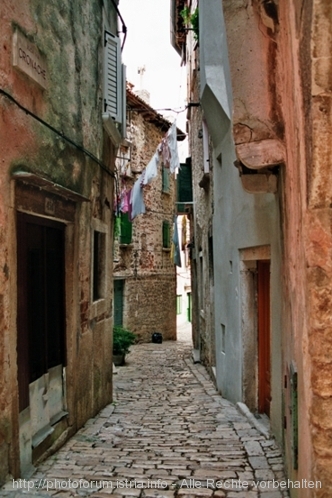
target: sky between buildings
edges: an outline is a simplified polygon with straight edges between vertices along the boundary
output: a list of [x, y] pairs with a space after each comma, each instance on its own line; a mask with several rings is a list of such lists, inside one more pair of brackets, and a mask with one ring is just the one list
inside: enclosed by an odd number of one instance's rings
[[[144, 89], [150, 93], [150, 105], [172, 122], [177, 118], [177, 126], [185, 133], [186, 112], [177, 113], [163, 109], [173, 109], [178, 111], [185, 108], [186, 102], [186, 67], [182, 66], [180, 57], [170, 43], [170, 0], [120, 0], [119, 9], [127, 28], [127, 36], [122, 54], [124, 63], [127, 67], [127, 80], [135, 85], [134, 90]], [[181, 162], [185, 160], [186, 150], [181, 144], [179, 151]], [[138, 72], [138, 68], [146, 68], [142, 77]]]

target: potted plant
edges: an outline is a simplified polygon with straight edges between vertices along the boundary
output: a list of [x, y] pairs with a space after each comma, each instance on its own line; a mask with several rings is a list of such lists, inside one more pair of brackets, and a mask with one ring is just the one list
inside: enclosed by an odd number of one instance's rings
[[125, 356], [129, 351], [130, 346], [135, 343], [136, 339], [136, 334], [135, 334], [121, 326], [114, 326], [113, 331], [113, 363], [117, 366], [124, 365], [125, 361]]
[[[198, 43], [199, 37], [199, 10], [197, 6], [192, 13], [187, 5], [180, 13], [186, 26], [186, 30], [192, 30], [194, 34], [194, 38]], [[190, 26], [192, 27], [187, 27]]]

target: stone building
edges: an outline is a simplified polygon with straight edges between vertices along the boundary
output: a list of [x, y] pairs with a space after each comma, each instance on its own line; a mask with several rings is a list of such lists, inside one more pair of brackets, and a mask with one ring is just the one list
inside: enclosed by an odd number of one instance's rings
[[[0, 483], [10, 476], [28, 476], [32, 470], [34, 462], [61, 444], [112, 399], [112, 259], [108, 256], [112, 250], [113, 236], [112, 206], [115, 156], [121, 137], [124, 98], [116, 4], [112, 1], [89, 0], [83, 4], [67, 0], [56, 2], [2, 0], [0, 8], [1, 25], [0, 88], [0, 140], [1, 160], [0, 183], [0, 370]], [[113, 77], [114, 84], [107, 84], [107, 76]]]
[[[121, 325], [137, 334], [140, 342], [150, 342], [153, 332], [161, 332], [164, 340], [176, 340], [176, 269], [171, 253], [171, 247], [175, 210], [175, 181], [174, 177], [160, 159], [158, 166], [158, 174], [143, 190], [146, 213], [137, 215], [131, 223], [127, 213], [120, 212], [116, 224], [114, 250], [114, 295], [115, 325]], [[122, 143], [117, 160], [118, 186], [118, 195], [122, 198], [130, 191], [138, 178], [146, 168], [169, 129], [171, 124], [134, 93], [132, 89], [127, 88], [127, 138]], [[178, 139], [185, 139], [184, 135], [178, 130]]]
[[[272, 430], [284, 449], [287, 476], [294, 482], [303, 482], [302, 479], [321, 482], [321, 488], [304, 486], [289, 489], [293, 497], [332, 497], [331, 445], [331, 194], [329, 186], [331, 168], [331, 39], [332, 5], [328, 0], [301, 2], [254, 0], [253, 2], [223, 0], [199, 0], [199, 39], [196, 45], [190, 41], [192, 26], [185, 26], [180, 13], [185, 6], [193, 13], [198, 2], [171, 0], [171, 14], [173, 19], [172, 42], [188, 65], [188, 92], [194, 201], [207, 221], [211, 214], [213, 244], [216, 383], [223, 395], [235, 402], [245, 403], [253, 413], [268, 415]], [[195, 185], [201, 174], [204, 147], [199, 136], [205, 122], [209, 137], [210, 184], [213, 184], [213, 199], [207, 200]], [[194, 258], [199, 259], [201, 245], [204, 270], [207, 282], [208, 253], [200, 242], [198, 248], [194, 239]], [[201, 287], [198, 294], [197, 320], [201, 335], [200, 302], [205, 298]], [[194, 223], [197, 235], [200, 233], [199, 222]]]

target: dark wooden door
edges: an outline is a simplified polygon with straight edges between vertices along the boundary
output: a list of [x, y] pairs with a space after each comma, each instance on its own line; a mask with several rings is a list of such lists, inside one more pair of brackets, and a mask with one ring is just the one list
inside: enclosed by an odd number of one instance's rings
[[123, 317], [124, 295], [124, 280], [114, 280], [114, 325], [117, 326], [123, 326]]
[[264, 413], [270, 416], [271, 386], [271, 367], [270, 344], [270, 261], [257, 261], [257, 296], [258, 318], [258, 405], [259, 413]]
[[29, 405], [29, 384], [43, 375], [48, 369], [61, 364], [65, 364], [65, 294], [64, 225], [53, 221], [24, 214], [18, 212], [17, 221], [17, 240], [18, 270], [17, 275], [18, 297], [17, 310], [18, 308], [17, 325], [18, 334], [17, 341], [18, 367], [19, 401], [20, 412]]

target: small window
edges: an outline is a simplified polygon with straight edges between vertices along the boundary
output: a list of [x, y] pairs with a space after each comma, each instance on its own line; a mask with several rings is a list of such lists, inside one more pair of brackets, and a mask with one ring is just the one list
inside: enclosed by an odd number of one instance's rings
[[180, 315], [182, 312], [182, 295], [177, 295], [176, 298], [176, 311], [177, 315]]
[[169, 249], [170, 247], [170, 223], [167, 221], [163, 221], [162, 229], [162, 233], [163, 247]]
[[93, 280], [92, 284], [93, 296], [93, 301], [96, 301], [105, 297], [105, 262], [106, 252], [105, 248], [106, 240], [105, 233], [94, 230], [93, 235], [93, 275], [92, 273]]
[[170, 189], [170, 179], [169, 168], [165, 167], [163, 163], [162, 168], [162, 192], [165, 193], [169, 193]]

